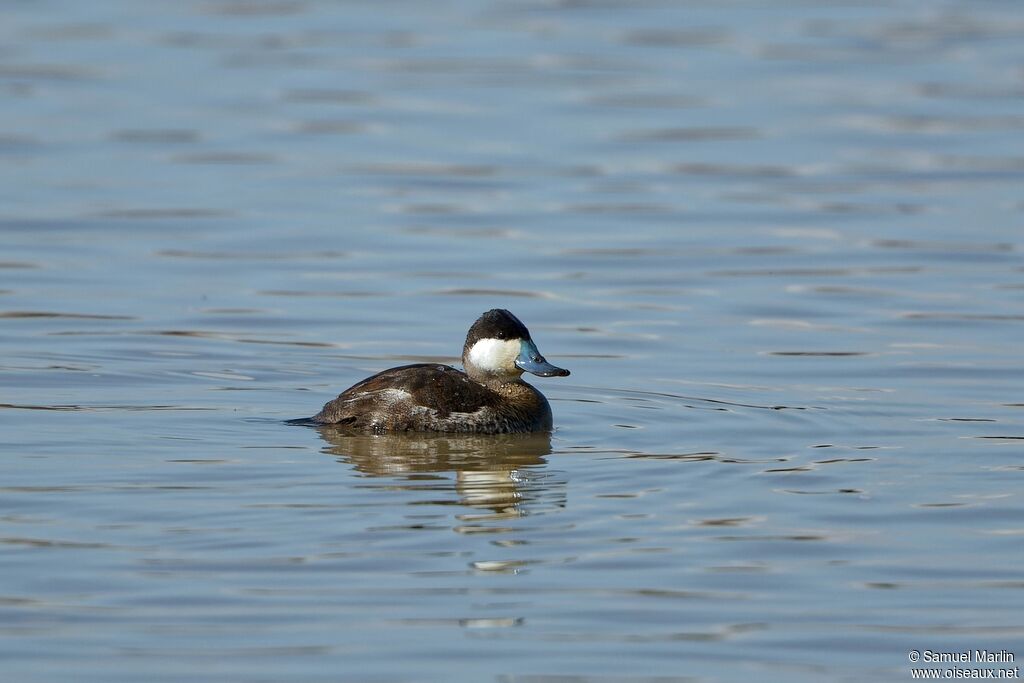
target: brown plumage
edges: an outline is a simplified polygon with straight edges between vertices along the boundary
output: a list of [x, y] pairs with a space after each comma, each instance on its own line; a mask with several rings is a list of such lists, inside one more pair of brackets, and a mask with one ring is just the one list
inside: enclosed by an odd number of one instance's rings
[[350, 431], [382, 433], [408, 431], [495, 433], [514, 433], [544, 431], [552, 429], [552, 417], [549, 403], [539, 391], [520, 379], [524, 370], [543, 376], [566, 376], [569, 372], [551, 365], [539, 354], [525, 326], [508, 311], [496, 309], [483, 314], [471, 328], [463, 349], [464, 372], [441, 364], [415, 364], [388, 369], [359, 382], [325, 405], [311, 421], [318, 424], [331, 424]]

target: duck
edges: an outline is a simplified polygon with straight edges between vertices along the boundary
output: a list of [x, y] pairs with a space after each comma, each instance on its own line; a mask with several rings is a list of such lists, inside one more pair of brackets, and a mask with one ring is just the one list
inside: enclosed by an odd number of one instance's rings
[[551, 408], [543, 393], [521, 379], [524, 371], [542, 377], [570, 376], [570, 371], [551, 364], [541, 355], [526, 326], [507, 309], [492, 309], [482, 314], [469, 328], [462, 351], [463, 372], [445, 364], [419, 363], [390, 368], [358, 382], [324, 405], [323, 409], [308, 421], [318, 425], [331, 425], [349, 432], [368, 433], [432, 432], [490, 434], [548, 432], [554, 427]]

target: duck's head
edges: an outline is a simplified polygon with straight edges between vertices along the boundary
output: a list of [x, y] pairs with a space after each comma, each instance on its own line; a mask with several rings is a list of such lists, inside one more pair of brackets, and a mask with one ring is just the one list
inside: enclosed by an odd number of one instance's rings
[[465, 370], [470, 377], [480, 382], [507, 381], [518, 379], [524, 371], [543, 377], [558, 376], [568, 376], [570, 372], [547, 362], [538, 350], [525, 325], [508, 310], [494, 308], [480, 316], [471, 327], [467, 335], [462, 357]]

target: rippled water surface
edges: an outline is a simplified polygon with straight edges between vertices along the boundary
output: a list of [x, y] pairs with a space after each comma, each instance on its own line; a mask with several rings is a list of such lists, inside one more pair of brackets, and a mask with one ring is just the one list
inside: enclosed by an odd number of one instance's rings
[[[0, 41], [0, 648], [5, 681], [493, 681], [497, 683], [909, 680], [908, 650], [1024, 649], [1024, 362], [1024, 5], [1010, 0], [911, 2], [329, 2], [316, 0], [159, 2], [3, 2]], [[371, 372], [418, 359], [456, 363], [468, 324], [489, 307], [509, 307], [529, 325], [541, 351], [573, 376], [530, 380], [552, 400], [556, 431], [527, 437], [364, 437], [288, 425]]]

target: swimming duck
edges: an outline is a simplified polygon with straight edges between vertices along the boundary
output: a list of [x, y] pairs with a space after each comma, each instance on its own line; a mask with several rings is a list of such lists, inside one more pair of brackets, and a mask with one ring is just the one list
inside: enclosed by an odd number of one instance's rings
[[552, 429], [552, 414], [547, 400], [539, 391], [521, 379], [525, 371], [542, 377], [568, 376], [571, 372], [548, 363], [538, 350], [525, 325], [507, 309], [493, 309], [480, 316], [469, 329], [462, 352], [464, 372], [443, 364], [412, 364], [385, 370], [354, 385], [326, 404], [311, 422], [335, 425], [351, 431], [379, 433], [410, 431], [428, 432], [517, 433], [544, 431]]

